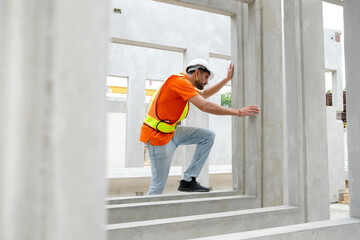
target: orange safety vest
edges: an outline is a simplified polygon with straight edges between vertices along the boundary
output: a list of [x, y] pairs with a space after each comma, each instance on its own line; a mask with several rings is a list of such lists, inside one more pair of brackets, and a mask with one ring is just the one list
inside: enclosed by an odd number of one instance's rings
[[[163, 84], [155, 93], [152, 97], [149, 106], [144, 122], [144, 124], [157, 131], [161, 133], [168, 134], [172, 134], [175, 130], [177, 125], [181, 120], [185, 119], [188, 113], [189, 109], [189, 103], [188, 100], [181, 115], [178, 120], [172, 123], [169, 119], [164, 120], [160, 119], [157, 114], [157, 101], [161, 93], [161, 90], [168, 80], [172, 79], [172, 76], [176, 76], [174, 75], [173, 75], [167, 79]], [[177, 76], [184, 76], [181, 74], [177, 74]]]

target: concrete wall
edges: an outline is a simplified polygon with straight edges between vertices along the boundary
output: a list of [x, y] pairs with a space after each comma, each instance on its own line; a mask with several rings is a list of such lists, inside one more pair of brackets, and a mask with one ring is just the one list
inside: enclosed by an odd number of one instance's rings
[[329, 198], [330, 202], [339, 202], [339, 192], [345, 189], [345, 183], [344, 160], [344, 129], [342, 120], [336, 120], [336, 116], [337, 112], [333, 107], [327, 107], [327, 117], [328, 139], [328, 152], [329, 174]]
[[332, 74], [332, 79], [333, 107], [335, 107], [338, 112], [343, 112], [343, 103], [342, 99], [343, 93], [343, 74], [342, 51], [342, 44], [335, 41], [335, 34], [341, 34], [341, 32], [336, 30], [324, 28], [324, 36], [325, 70], [330, 71]]
[[[283, 61], [281, 52], [282, 42], [281, 1], [259, 1], [253, 4], [245, 5], [237, 17], [232, 16], [231, 29], [233, 50], [240, 56], [232, 56], [237, 65], [233, 87], [234, 106], [240, 107], [247, 104], [259, 104], [262, 109], [261, 117], [254, 119], [236, 119], [232, 127], [224, 128], [221, 124], [228, 126], [231, 120], [227, 117], [207, 116], [193, 108], [185, 124], [212, 128], [218, 135], [215, 145], [210, 157], [210, 164], [228, 164], [231, 150], [234, 159], [233, 166], [239, 176], [234, 177], [234, 189], [243, 188], [245, 193], [263, 196], [263, 206], [283, 205], [284, 158], [287, 151], [284, 147], [286, 128], [284, 116], [285, 101], [282, 69]], [[216, 69], [223, 77], [227, 62], [223, 59], [230, 55], [230, 38], [229, 17], [153, 1], [127, 1], [114, 1], [111, 5], [122, 9], [123, 14], [113, 14], [111, 24], [111, 36], [117, 39], [111, 43], [111, 49], [122, 48], [126, 54], [118, 53], [116, 57], [111, 52], [109, 73], [128, 77], [131, 72], [139, 72], [143, 67], [140, 61], [147, 58], [145, 54], [149, 51], [159, 51], [164, 55], [173, 53], [182, 59], [182, 64], [167, 60], [163, 60], [162, 56], [156, 57], [157, 61], [145, 60], [144, 66], [149, 67], [149, 61], [156, 66], [148, 71], [143, 70], [142, 78], [147, 79], [150, 74], [152, 79], [164, 79], [173, 72], [181, 71], [187, 58], [200, 56], [216, 64]], [[323, 70], [314, 69], [306, 62], [312, 62], [321, 69], [324, 65], [321, 59], [312, 60], [311, 52], [315, 50], [317, 54], [323, 54], [322, 45], [313, 50], [310, 43], [323, 39], [323, 34], [317, 32], [322, 26], [308, 23], [305, 16], [301, 36], [305, 44], [308, 60], [304, 61], [304, 86], [299, 86], [297, 90], [292, 90], [287, 100], [291, 101], [294, 91], [300, 91], [306, 109], [322, 113], [315, 116], [308, 114], [300, 117], [301, 121], [305, 118], [308, 123], [304, 127], [317, 139], [322, 139], [326, 123], [319, 128], [320, 117], [326, 108], [312, 103], [322, 104], [320, 94], [323, 83], [313, 83], [323, 76]], [[143, 145], [137, 141], [140, 127], [146, 110], [139, 102], [131, 103], [129, 99], [128, 108], [133, 117], [128, 117], [127, 126], [126, 162], [133, 164], [124, 166], [143, 167]], [[316, 148], [310, 136], [308, 143], [305, 139], [309, 164], [309, 169], [317, 169], [317, 163], [322, 166], [327, 142]], [[302, 4], [304, 10], [313, 10], [309, 14], [316, 16], [319, 21], [321, 9], [309, 7], [315, 4], [318, 8], [319, 2]], [[186, 147], [186, 153], [182, 152], [174, 160], [175, 165], [183, 159], [190, 161], [193, 149]], [[133, 85], [134, 91], [129, 83], [129, 92], [136, 91], [141, 94], [140, 88], [144, 88], [143, 80], [135, 80], [139, 82]], [[230, 131], [234, 131], [231, 148], [228, 141]], [[127, 58], [136, 56], [135, 64], [129, 64]], [[132, 54], [127, 54], [127, 48], [137, 48]], [[166, 73], [160, 65], [167, 66], [172, 63], [174, 68], [167, 67]], [[327, 174], [320, 173], [316, 178], [323, 179]], [[186, 5], [188, 1], [180, 1], [176, 4]], [[214, 96], [211, 101], [218, 101], [218, 96]], [[314, 179], [308, 178], [311, 186]], [[180, 23], [178, 18], [185, 18]], [[203, 169], [208, 172], [208, 165]], [[206, 6], [206, 2], [198, 5]], [[314, 157], [319, 161], [311, 161]], [[153, 16], [156, 8], [157, 15]], [[314, 34], [308, 34], [311, 30]]]
[[105, 218], [104, 201], [106, 188], [105, 181], [105, 86], [108, 32], [108, 2], [55, 0], [47, 1], [38, 0], [32, 1], [14, 0], [16, 1], [0, 1], [1, 9], [0, 33], [1, 37], [0, 72], [1, 91], [4, 95], [0, 102], [1, 116], [1, 133], [0, 202], [0, 239], [12, 240], [23, 239], [33, 240], [84, 239], [94, 240], [105, 239]]
[[[125, 158], [118, 153], [122, 149], [114, 142], [116, 138], [110, 138], [111, 145], [108, 149], [108, 169], [125, 166], [130, 167], [143, 167], [144, 155], [143, 144], [138, 141], [142, 122], [146, 112], [146, 104], [144, 103], [145, 85], [146, 80], [164, 80], [172, 74], [184, 71], [184, 67], [191, 58], [200, 57], [207, 59], [214, 68], [215, 79], [208, 84], [213, 84], [225, 77], [230, 53], [230, 18], [225, 16], [148, 0], [138, 1], [130, 1], [116, 0], [112, 2], [112, 8], [122, 8], [122, 14], [111, 14], [110, 33], [116, 40], [110, 43], [108, 75], [129, 77], [126, 122], [121, 123], [121, 129], [125, 124], [126, 139], [121, 140], [126, 142]], [[214, 116], [197, 113], [207, 120], [192, 123], [203, 127], [208, 127], [215, 131], [217, 135], [215, 146], [209, 158], [210, 165], [227, 165], [231, 163], [231, 118]], [[185, 147], [180, 147], [175, 154], [173, 161], [173, 166], [183, 165], [185, 161]], [[113, 120], [109, 119], [108, 133], [120, 131], [120, 125], [115, 124]], [[194, 105], [187, 120], [183, 121], [183, 124], [190, 124], [191, 119], [195, 120], [196, 109]], [[220, 103], [220, 93], [210, 99], [215, 102]]]
[[[2, 15], [0, 29], [2, 36], [0, 62], [4, 64], [0, 70], [2, 91], [1, 112], [1, 153], [0, 221], [1, 225], [0, 238], [8, 240], [31, 239], [77, 239], [102, 240], [106, 238], [104, 230], [105, 220], [104, 204], [105, 192], [105, 119], [106, 112], [105, 85], [108, 38], [107, 25], [108, 19], [106, 2], [72, 1], [0, 1]], [[182, 239], [190, 234], [197, 236], [203, 233], [193, 226], [207, 226], [205, 235], [216, 234], [218, 229], [212, 226], [219, 226], [223, 232], [247, 231], [303, 221], [308, 222], [322, 220], [328, 217], [328, 197], [326, 176], [328, 175], [325, 124], [325, 111], [322, 84], [318, 81], [323, 75], [323, 32], [321, 26], [321, 1], [314, 0], [304, 1], [293, 0], [286, 3], [291, 14], [287, 15], [291, 21], [285, 27], [289, 36], [285, 42], [294, 48], [288, 48], [286, 53], [291, 56], [286, 69], [286, 77], [295, 72], [293, 79], [287, 78], [287, 96], [294, 95], [295, 99], [287, 98], [296, 111], [292, 119], [290, 112], [286, 112], [287, 121], [295, 119], [295, 124], [288, 128], [293, 141], [287, 147], [295, 152], [294, 159], [288, 159], [289, 202], [296, 207], [286, 206], [248, 210], [240, 213], [226, 212], [220, 214], [159, 221], [126, 224], [128, 228], [109, 227], [114, 233], [114, 238], [118, 239], [122, 231], [128, 230], [129, 238], [137, 234], [147, 237], [148, 233], [166, 238], [168, 229], [177, 230], [177, 238]], [[359, 144], [360, 113], [358, 109], [359, 97], [358, 93], [360, 73], [358, 66], [360, 33], [354, 22], [359, 22], [360, 2], [344, 1], [348, 90], [350, 215], [354, 218], [360, 218], [360, 179]], [[346, 233], [359, 229], [358, 219], [342, 224], [349, 227], [328, 227], [329, 231], [321, 231], [323, 237], [329, 239], [342, 231]], [[251, 90], [256, 94], [260, 88], [243, 79], [244, 69], [236, 70], [240, 80], [236, 83], [236, 90]], [[306, 232], [291, 234], [292, 239], [312, 237], [319, 232], [311, 230]], [[248, 7], [250, 16], [260, 17], [259, 4]], [[247, 126], [253, 131], [259, 122], [249, 121]], [[242, 50], [241, 37], [232, 49]], [[235, 50], [234, 56], [243, 66], [244, 60]], [[260, 134], [248, 139], [257, 144]], [[258, 183], [255, 175], [250, 182], [252, 187]], [[236, 30], [243, 30], [245, 25], [236, 25]], [[254, 75], [256, 80], [261, 79], [262, 73]], [[257, 148], [246, 147], [248, 153]], [[236, 130], [243, 130], [239, 121]], [[266, 8], [267, 14], [272, 13], [271, 8]], [[237, 104], [243, 102], [237, 95]], [[255, 65], [258, 66], [259, 58], [255, 58]], [[256, 22], [257, 31], [262, 29]], [[239, 21], [234, 16], [232, 23]], [[250, 188], [253, 192], [257, 192], [257, 188]], [[225, 8], [233, 5], [224, 3]], [[321, 228], [317, 223], [312, 227]], [[131, 97], [133, 102], [137, 95]]]
[[343, 123], [337, 115], [343, 111], [343, 102], [342, 95], [343, 97], [342, 69], [342, 44], [335, 41], [335, 34], [341, 32], [331, 29], [324, 29], [325, 69], [331, 72], [332, 78], [332, 98], [333, 106], [326, 107], [327, 115], [328, 150], [329, 180], [329, 198], [330, 202], [339, 202], [339, 191], [345, 189], [344, 162], [344, 130]]
[[360, 88], [360, 71], [358, 64], [360, 61], [359, 49], [360, 33], [359, 28], [355, 27], [353, 23], [360, 22], [360, 17], [358, 13], [360, 10], [360, 1], [344, 1], [344, 8], [345, 56], [346, 65], [347, 87], [347, 100], [348, 142], [349, 178], [350, 216], [360, 218], [360, 160], [359, 162], [360, 150], [359, 146], [360, 138], [360, 112], [358, 106], [360, 99], [358, 92]]
[[262, 31], [261, 35], [262, 47], [261, 61], [265, 64], [262, 65], [262, 122], [261, 124], [262, 128], [262, 166], [262, 188], [263, 193], [262, 206], [265, 207], [274, 206], [283, 204], [283, 173], [284, 153], [283, 149], [284, 145], [284, 122], [283, 113], [284, 109], [283, 84], [283, 72], [282, 65], [283, 61], [282, 48], [283, 50], [282, 34], [281, 1], [268, 0], [262, 2], [262, 10], [261, 21]]
[[324, 76], [324, 70], [325, 66], [324, 59], [324, 42], [322, 16], [322, 1], [318, 0], [301, 1], [300, 7], [301, 9], [300, 35], [301, 39], [301, 52], [302, 56], [301, 65], [303, 113], [303, 119], [304, 123], [303, 127], [304, 149], [304, 176], [306, 215], [307, 221], [317, 221], [329, 218], [328, 179], [327, 142], [326, 111], [324, 96], [325, 91]]

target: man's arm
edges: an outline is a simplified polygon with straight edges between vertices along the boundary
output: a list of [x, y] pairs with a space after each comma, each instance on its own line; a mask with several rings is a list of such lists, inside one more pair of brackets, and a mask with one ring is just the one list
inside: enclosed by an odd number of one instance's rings
[[256, 114], [260, 112], [260, 109], [255, 105], [250, 105], [245, 107], [241, 109], [236, 109], [224, 107], [209, 101], [205, 99], [200, 95], [197, 95], [189, 99], [189, 101], [202, 111], [205, 112], [212, 114], [219, 115], [228, 115], [241, 117], [248, 116], [256, 116]]
[[202, 95], [205, 99], [211, 96], [217, 92], [228, 83], [231, 79], [233, 75], [234, 69], [234, 65], [230, 63], [230, 64], [227, 71], [227, 76], [221, 81], [213, 86], [207, 88], [203, 90], [199, 90], [200, 95]]

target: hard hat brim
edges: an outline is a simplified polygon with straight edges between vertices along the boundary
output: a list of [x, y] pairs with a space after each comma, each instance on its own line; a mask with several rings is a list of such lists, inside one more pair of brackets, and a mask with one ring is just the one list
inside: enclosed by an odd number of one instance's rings
[[208, 79], [208, 80], [212, 80], [214, 77], [215, 76], [214, 73], [205, 66], [200, 64], [193, 66], [189, 66], [186, 68], [186, 72], [195, 71], [195, 70], [200, 68], [201, 69], [208, 71], [210, 74], [209, 78]]

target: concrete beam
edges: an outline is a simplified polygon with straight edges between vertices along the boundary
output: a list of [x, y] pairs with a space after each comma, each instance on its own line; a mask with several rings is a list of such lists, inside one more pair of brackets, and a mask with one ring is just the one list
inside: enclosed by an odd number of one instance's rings
[[243, 240], [247, 239], [256, 240], [299, 240], [303, 239], [312, 240], [324, 239], [329, 240], [335, 240], [342, 239], [357, 240], [360, 234], [360, 220], [352, 218], [347, 218], [345, 219], [341, 219], [329, 221], [324, 221], [312, 223], [301, 224], [275, 228], [256, 230], [258, 231], [252, 231], [209, 237], [193, 239], [191, 240]]
[[323, 0], [323, 2], [326, 2], [340, 6], [343, 6], [344, 5], [344, 1], [342, 0]]
[[[162, 2], [179, 6], [184, 7], [200, 10], [223, 15], [230, 16], [236, 15], [239, 9], [240, 1], [238, 1], [231, 0], [222, 2], [214, 0], [161, 0], [153, 0], [155, 1]], [[243, 0], [245, 1], [241, 1], [242, 2], [251, 2], [254, 0]]]
[[176, 240], [196, 238], [216, 235], [220, 234], [224, 234], [261, 229], [294, 224], [301, 222], [301, 218], [299, 218], [299, 209], [291, 206], [281, 206], [277, 207], [261, 208], [246, 210], [234, 211], [199, 215], [160, 219], [149, 221], [142, 221], [108, 225], [107, 227], [108, 235], [108, 240], [127, 239], [170, 239]]
[[110, 42], [114, 43], [127, 45], [134, 46], [149, 48], [157, 49], [162, 50], [185, 53], [184, 52], [187, 50], [184, 48], [159, 44], [147, 42], [138, 41], [127, 39], [112, 37], [110, 39]]
[[251, 4], [255, 2], [255, 0], [236, 0], [243, 3]]
[[360, 150], [359, 146], [360, 140], [360, 113], [358, 105], [360, 98], [358, 94], [360, 87], [360, 71], [358, 64], [360, 60], [360, 56], [358, 54], [359, 50], [360, 32], [354, 23], [360, 21], [358, 11], [360, 11], [360, 1], [354, 1], [346, 0], [344, 6], [345, 56], [346, 69], [347, 87], [347, 111], [348, 133], [348, 150], [349, 172], [350, 214], [350, 216], [360, 218]]
[[195, 199], [202, 198], [218, 197], [223, 196], [232, 196], [239, 195], [239, 191], [234, 191], [222, 190], [220, 191], [213, 191], [205, 193], [195, 193], [197, 192], [192, 193], [180, 194], [158, 195], [151, 195], [132, 197], [112, 197], [107, 199], [107, 204], [111, 205], [116, 204], [138, 203], [155, 202], [167, 201], [176, 200]]
[[143, 203], [134, 203], [111, 205], [107, 207], [108, 213], [108, 224], [113, 224], [129, 222], [142, 221], [158, 219], [188, 216], [203, 214], [215, 213], [231, 211], [250, 209], [256, 208], [260, 206], [259, 201], [256, 197], [252, 196], [236, 195], [238, 196], [225, 196], [194, 199], [185, 199], [164, 201]]

